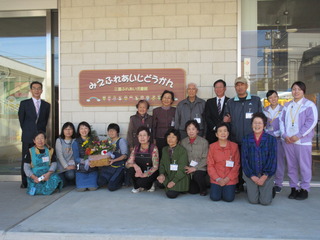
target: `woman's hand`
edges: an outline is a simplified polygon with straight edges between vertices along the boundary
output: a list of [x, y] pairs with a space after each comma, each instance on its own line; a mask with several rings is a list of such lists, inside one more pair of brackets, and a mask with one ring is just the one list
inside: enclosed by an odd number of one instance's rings
[[66, 167], [66, 170], [72, 170], [76, 169], [75, 165], [70, 165]]
[[175, 183], [172, 181], [170, 181], [167, 185], [168, 188], [171, 188], [175, 186]]
[[293, 143], [297, 142], [299, 139], [297, 136], [292, 136], [291, 138], [290, 136], [290, 141]]
[[286, 143], [289, 144], [293, 143], [290, 137], [286, 137], [285, 140]]
[[33, 181], [36, 183], [39, 183], [38, 178], [37, 176], [33, 175], [32, 174], [30, 178], [34, 180]]
[[165, 176], [162, 174], [158, 176], [157, 179], [161, 185], [165, 180]]
[[252, 176], [251, 179], [254, 183], [258, 185], [259, 178], [256, 176]]
[[231, 122], [231, 117], [228, 113], [225, 117], [224, 115], [223, 122], [227, 122], [225, 123]]
[[268, 177], [269, 176], [264, 175], [260, 177], [257, 183], [257, 185], [262, 186], [263, 186], [265, 182]]
[[133, 168], [135, 169], [135, 177], [142, 177], [143, 174], [141, 169], [137, 164], [133, 164]]
[[190, 174], [196, 171], [196, 168], [195, 167], [191, 167], [187, 166], [185, 167], [186, 171], [184, 171], [188, 174]]
[[48, 181], [52, 173], [53, 172], [48, 172], [44, 174], [43, 173], [44, 179], [43, 181]]

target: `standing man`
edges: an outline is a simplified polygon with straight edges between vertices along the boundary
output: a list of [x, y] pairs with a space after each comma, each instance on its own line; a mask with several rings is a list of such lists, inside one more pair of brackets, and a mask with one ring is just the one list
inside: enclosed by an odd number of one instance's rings
[[197, 87], [195, 83], [189, 83], [187, 87], [187, 93], [188, 97], [180, 102], [177, 106], [175, 114], [175, 129], [179, 130], [181, 135], [181, 139], [182, 139], [188, 136], [185, 130], [185, 125], [187, 121], [191, 120], [195, 120], [199, 123], [200, 127], [199, 135], [204, 137], [205, 129], [205, 123], [203, 114], [204, 112], [205, 105], [205, 101], [202, 99], [197, 97], [198, 88]]
[[[241, 154], [241, 146], [244, 135], [245, 136], [252, 132], [252, 127], [251, 122], [252, 114], [258, 112], [262, 112], [262, 105], [259, 96], [253, 96], [247, 91], [248, 87], [247, 79], [243, 77], [239, 77], [235, 79], [235, 83], [236, 97], [230, 99], [227, 103], [224, 119], [224, 122], [228, 122], [230, 124], [231, 140], [232, 141], [237, 143], [239, 147], [239, 151]], [[242, 175], [242, 169], [240, 166], [239, 178], [239, 182], [236, 188], [236, 193], [239, 193], [240, 191], [244, 191]], [[240, 160], [241, 163], [241, 157]]]
[[206, 123], [207, 130], [206, 134], [206, 138], [210, 144], [218, 140], [215, 133], [216, 127], [219, 124], [223, 122], [223, 118], [226, 105], [226, 104], [229, 99], [229, 98], [225, 96], [226, 87], [226, 83], [224, 80], [220, 79], [216, 81], [215, 81], [213, 85], [215, 94], [216, 94], [216, 97], [207, 100], [206, 104], [205, 105], [205, 111], [204, 111]]
[[22, 131], [22, 156], [21, 171], [22, 181], [21, 188], [27, 188], [27, 179], [23, 168], [24, 162], [24, 158], [27, 153], [29, 148], [33, 146], [33, 138], [37, 131], [41, 131], [45, 132], [50, 112], [50, 104], [45, 101], [40, 99], [43, 89], [42, 83], [38, 82], [39, 81], [35, 81], [30, 84], [30, 91], [32, 95], [32, 98], [22, 101], [21, 102], [19, 107], [18, 114], [20, 124]]

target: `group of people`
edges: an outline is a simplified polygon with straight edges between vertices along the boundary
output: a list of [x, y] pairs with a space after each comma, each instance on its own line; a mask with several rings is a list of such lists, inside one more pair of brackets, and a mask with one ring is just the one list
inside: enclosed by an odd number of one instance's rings
[[[161, 96], [162, 106], [155, 108], [152, 115], [148, 115], [149, 103], [145, 100], [139, 100], [136, 106], [137, 112], [130, 119], [127, 135], [127, 140], [119, 137], [120, 127], [115, 122], [108, 125], [107, 134], [115, 148], [108, 166], [91, 168], [85, 157], [84, 142], [93, 137], [88, 122], [81, 122], [76, 131], [71, 121], [64, 124], [55, 145], [55, 153], [46, 145], [45, 126], [36, 126], [37, 130], [32, 142], [23, 140], [24, 173], [28, 181], [23, 181], [21, 187], [28, 187], [28, 194], [50, 194], [64, 184], [75, 182], [77, 191], [93, 191], [106, 185], [110, 191], [115, 191], [125, 185], [133, 185], [132, 193], [144, 191], [153, 192], [157, 188], [164, 189], [168, 198], [175, 198], [183, 193], [199, 194], [206, 197], [210, 185], [209, 196], [214, 201], [223, 200], [229, 202], [235, 200], [235, 194], [244, 190], [243, 184], [246, 183], [248, 199], [250, 203], [270, 204], [276, 192], [281, 191], [286, 161], [291, 191], [289, 198], [300, 200], [306, 199], [310, 190], [311, 172], [311, 157], [313, 130], [318, 120], [317, 108], [313, 102], [305, 98], [306, 87], [303, 82], [294, 82], [291, 87], [293, 100], [282, 106], [278, 103], [279, 97], [275, 90], [269, 90], [266, 96], [271, 105], [263, 108], [259, 97], [251, 95], [248, 90], [248, 81], [241, 76], [235, 80], [236, 97], [230, 99], [225, 96], [226, 84], [221, 78], [213, 84], [216, 97], [206, 101], [198, 97], [196, 84], [189, 83], [187, 89], [187, 98], [179, 102], [176, 108], [172, 106], [175, 99], [172, 91], [165, 90]], [[32, 99], [22, 101], [19, 110], [19, 118], [24, 137], [29, 129], [24, 124], [27, 118], [26, 107], [27, 101], [34, 114], [35, 124], [40, 119], [43, 103], [37, 109], [36, 100], [40, 99], [43, 85], [37, 81], [30, 84]]]

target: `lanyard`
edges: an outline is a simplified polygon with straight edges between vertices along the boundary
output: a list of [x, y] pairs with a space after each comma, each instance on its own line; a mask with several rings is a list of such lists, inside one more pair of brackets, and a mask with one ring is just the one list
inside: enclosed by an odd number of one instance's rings
[[268, 114], [270, 114], [270, 118], [272, 120], [268, 122], [270, 122], [270, 126], [277, 117], [280, 113], [281, 112], [280, 109], [272, 119], [271, 118], [272, 116], [270, 112], [268, 110]]
[[293, 105], [292, 106], [290, 110], [291, 121], [292, 123], [292, 128], [294, 126], [296, 115], [297, 117], [297, 114], [299, 111], [302, 105], [303, 104], [300, 104], [294, 115], [294, 117], [292, 113]]

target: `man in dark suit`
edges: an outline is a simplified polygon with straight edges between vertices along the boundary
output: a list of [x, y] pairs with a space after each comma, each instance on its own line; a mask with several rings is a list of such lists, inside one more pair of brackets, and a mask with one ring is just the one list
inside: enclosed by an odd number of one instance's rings
[[226, 87], [226, 83], [224, 80], [220, 79], [216, 81], [215, 81], [213, 86], [216, 97], [207, 100], [207, 101], [205, 105], [205, 118], [207, 126], [206, 138], [210, 144], [218, 140], [215, 134], [215, 130], [217, 125], [223, 122], [224, 111], [225, 109], [226, 104], [229, 99], [229, 98], [225, 96]]
[[40, 99], [41, 95], [43, 91], [42, 87], [42, 83], [35, 81], [30, 84], [30, 91], [32, 95], [32, 98], [25, 100], [21, 101], [19, 108], [18, 115], [20, 124], [22, 131], [22, 139], [21, 137], [22, 145], [22, 156], [21, 171], [22, 181], [21, 188], [27, 188], [27, 179], [23, 168], [24, 164], [24, 158], [28, 151], [30, 147], [34, 146], [33, 138], [37, 131], [41, 131], [45, 132], [47, 123], [49, 118], [50, 110], [50, 104], [45, 101]]

